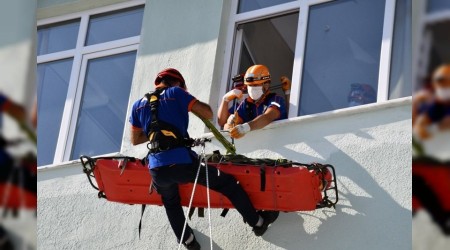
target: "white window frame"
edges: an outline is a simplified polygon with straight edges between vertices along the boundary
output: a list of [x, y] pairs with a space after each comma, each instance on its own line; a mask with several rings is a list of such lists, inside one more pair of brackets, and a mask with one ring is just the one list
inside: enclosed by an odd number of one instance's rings
[[[299, 0], [282, 4], [237, 14], [238, 4], [239, 0], [232, 0], [228, 28], [226, 35], [226, 41], [232, 41], [227, 43], [225, 50], [225, 60], [221, 82], [226, 83], [230, 81], [230, 77], [242, 72], [237, 72], [237, 67], [234, 62], [239, 61], [239, 55], [235, 55], [240, 47], [242, 36], [236, 32], [237, 25], [289, 13], [298, 12], [299, 16], [292, 74], [292, 87], [290, 97], [288, 118], [293, 118], [298, 117], [298, 113], [300, 100], [301, 82], [302, 77], [308, 24], [309, 10], [310, 6], [335, 1], [337, 0]], [[392, 53], [395, 18], [395, 10], [396, 0], [386, 0], [383, 25], [382, 44], [380, 54], [380, 59], [377, 103], [389, 101], [389, 91], [391, 60]], [[222, 84], [219, 91], [220, 97], [226, 93], [228, 84]], [[360, 107], [351, 107], [355, 109]]]
[[[84, 83], [88, 60], [138, 50], [140, 39], [140, 35], [132, 37], [86, 46], [84, 45], [88, 29], [89, 20], [91, 16], [98, 14], [140, 6], [145, 4], [145, 0], [132, 0], [130, 1], [121, 3], [84, 11], [56, 17], [40, 20], [37, 23], [37, 27], [54, 24], [75, 19], [80, 19], [80, 23], [76, 46], [74, 49], [37, 56], [37, 64], [40, 64], [69, 58], [73, 58], [72, 68], [70, 77], [68, 90], [63, 112], [59, 134], [54, 157], [52, 165], [57, 165], [69, 161], [73, 144]], [[110, 152], [113, 154], [119, 153], [117, 152]]]

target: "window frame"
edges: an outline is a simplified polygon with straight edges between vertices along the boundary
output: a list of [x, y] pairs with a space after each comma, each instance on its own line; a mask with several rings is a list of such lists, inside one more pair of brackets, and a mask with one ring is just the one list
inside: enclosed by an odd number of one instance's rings
[[[39, 20], [37, 22], [37, 29], [41, 26], [54, 24], [75, 19], [80, 19], [80, 24], [78, 32], [76, 46], [74, 49], [37, 56], [37, 65], [40, 64], [64, 59], [73, 58], [73, 61], [69, 83], [68, 91], [65, 100], [64, 108], [53, 162], [49, 165], [39, 166], [39, 168], [46, 166], [57, 165], [70, 161], [71, 153], [75, 135], [82, 94], [82, 90], [84, 86], [88, 60], [138, 50], [140, 41], [140, 35], [112, 41], [86, 46], [85, 44], [89, 23], [90, 17], [97, 14], [105, 13], [140, 6], [145, 7], [145, 0], [133, 0], [126, 2], [102, 7], [75, 13]], [[109, 154], [116, 154], [119, 152], [112, 152]]]
[[[311, 6], [329, 2], [338, 1], [336, 0], [299, 0], [243, 13], [237, 14], [239, 0], [232, 0], [226, 36], [226, 41], [232, 41], [227, 43], [225, 48], [223, 72], [221, 79], [221, 83], [228, 83], [232, 75], [237, 74], [237, 66], [235, 62], [239, 61], [239, 57], [236, 53], [240, 47], [242, 36], [238, 34], [237, 29], [238, 25], [259, 20], [274, 17], [299, 11], [299, 16], [292, 74], [292, 87], [290, 95], [288, 119], [291, 118], [299, 117], [298, 113], [300, 102], [301, 82], [303, 71], [309, 15], [309, 10]], [[380, 52], [380, 65], [378, 75], [377, 103], [381, 103], [389, 101], [389, 94], [390, 74], [395, 18], [395, 13], [396, 1], [386, 0], [384, 15], [382, 41]], [[226, 93], [228, 84], [221, 84], [219, 95], [221, 96]], [[357, 109], [361, 106], [356, 106], [351, 108]], [[323, 114], [329, 113], [325, 111]]]

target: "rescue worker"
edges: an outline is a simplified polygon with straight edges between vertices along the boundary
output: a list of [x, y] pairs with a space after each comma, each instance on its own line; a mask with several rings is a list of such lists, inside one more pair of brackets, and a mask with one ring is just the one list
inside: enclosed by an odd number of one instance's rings
[[437, 68], [433, 74], [432, 81], [432, 85], [434, 92], [434, 99], [424, 110], [417, 118], [415, 122], [413, 127], [415, 134], [419, 136], [422, 139], [429, 139], [431, 136], [429, 129], [432, 124], [437, 124], [440, 130], [446, 130], [450, 129], [450, 64], [446, 64]]
[[229, 118], [233, 119], [234, 115], [233, 115], [235, 111], [241, 102], [248, 96], [247, 91], [247, 87], [244, 83], [243, 79], [245, 74], [238, 74], [232, 78], [233, 84], [234, 85], [233, 89], [228, 92], [223, 96], [222, 101], [219, 107], [218, 111], [218, 115], [217, 117], [219, 126], [222, 127], [227, 123]]
[[[159, 72], [155, 80], [155, 91], [136, 101], [133, 105], [130, 116], [131, 130], [131, 141], [133, 145], [149, 142], [150, 152], [148, 156], [150, 173], [156, 190], [160, 194], [171, 226], [179, 242], [181, 241], [187, 249], [201, 249], [191, 229], [188, 224], [183, 239], [181, 239], [185, 218], [180, 201], [178, 183], [194, 183], [199, 163], [197, 155], [189, 147], [189, 140], [183, 140], [189, 138], [187, 130], [189, 121], [188, 112], [193, 112], [205, 119], [211, 119], [213, 114], [209, 105], [199, 101], [187, 92], [185, 81], [180, 72], [173, 68], [169, 68]], [[208, 171], [210, 188], [221, 193], [227, 197], [249, 225], [253, 227], [253, 231], [257, 237], [263, 235], [269, 225], [277, 219], [279, 212], [256, 212], [246, 193], [233, 176], [221, 172], [218, 176], [217, 169], [208, 166], [202, 168], [197, 182], [201, 185], [206, 186], [206, 171]]]
[[244, 83], [247, 87], [249, 96], [240, 104], [235, 113], [235, 116], [232, 122], [225, 125], [225, 129], [229, 129], [231, 137], [238, 139], [243, 137], [247, 133], [253, 130], [261, 129], [269, 124], [273, 121], [287, 118], [287, 113], [284, 98], [274, 93], [270, 93], [269, 89], [271, 81], [271, 76], [267, 67], [263, 65], [252, 65], [246, 72], [244, 79]]

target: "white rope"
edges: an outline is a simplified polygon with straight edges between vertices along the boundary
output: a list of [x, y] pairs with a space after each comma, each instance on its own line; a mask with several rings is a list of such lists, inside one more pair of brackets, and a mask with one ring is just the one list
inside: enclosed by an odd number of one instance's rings
[[211, 214], [210, 197], [209, 182], [209, 178], [207, 166], [207, 162], [204, 156], [204, 146], [203, 144], [202, 151], [202, 158], [204, 161], [206, 171], [206, 178], [207, 194], [208, 212], [209, 226], [210, 242], [210, 246], [211, 250], [213, 249], [212, 232]]
[[[185, 216], [185, 222], [183, 228], [182, 234], [179, 242], [178, 249], [179, 250], [181, 249], [181, 245], [183, 244], [183, 240], [187, 224], [187, 220], [188, 214], [191, 208], [193, 200], [199, 175], [202, 161], [202, 159], [201, 159], [199, 163], [198, 169], [196, 175], [192, 191], [188, 208], [186, 211]], [[203, 156], [201, 156], [202, 157], [203, 159]]]

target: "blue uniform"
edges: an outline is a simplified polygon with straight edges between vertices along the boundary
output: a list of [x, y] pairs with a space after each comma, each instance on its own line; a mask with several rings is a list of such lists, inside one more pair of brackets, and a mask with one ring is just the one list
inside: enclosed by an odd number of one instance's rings
[[279, 116], [276, 120], [286, 119], [287, 115], [286, 106], [284, 98], [278, 95], [274, 94], [270, 94], [265, 97], [265, 99], [258, 105], [255, 104], [254, 100], [249, 97], [244, 100], [238, 107], [236, 111], [238, 115], [238, 119], [239, 123], [243, 123], [251, 121], [256, 118], [256, 117], [265, 113], [267, 109], [272, 108], [279, 110]]
[[427, 114], [430, 119], [433, 123], [437, 123], [441, 121], [446, 117], [450, 117], [450, 105], [437, 102], [435, 102], [423, 108], [423, 112]]
[[[197, 99], [181, 88], [179, 87], [171, 87], [165, 89], [160, 95], [159, 100], [158, 115], [158, 119], [168, 123], [176, 127], [183, 136], [187, 137], [188, 133], [187, 131], [189, 120], [188, 113]], [[176, 164], [188, 164], [192, 163], [192, 154], [196, 154], [191, 150], [185, 147], [181, 147], [149, 155], [149, 169]], [[151, 114], [150, 105], [145, 97], [134, 103], [132, 109], [129, 121], [134, 128], [143, 130], [146, 135], [149, 133], [147, 125], [151, 123]]]

